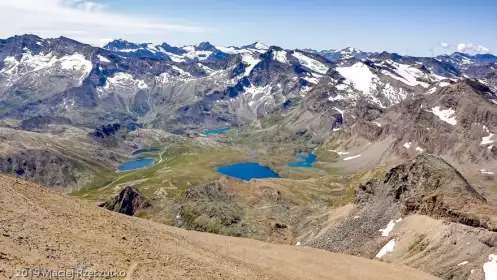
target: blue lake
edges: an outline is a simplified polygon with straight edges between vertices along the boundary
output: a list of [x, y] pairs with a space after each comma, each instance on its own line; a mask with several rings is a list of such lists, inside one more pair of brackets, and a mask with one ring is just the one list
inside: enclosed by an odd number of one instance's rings
[[159, 151], [161, 150], [157, 148], [146, 148], [144, 149], [139, 149], [135, 151], [130, 155], [134, 156], [142, 153], [148, 152], [152, 152]]
[[132, 160], [126, 162], [120, 166], [118, 167], [118, 171], [122, 172], [124, 171], [128, 171], [141, 169], [152, 165], [155, 163], [155, 159], [145, 158], [144, 159]]
[[205, 130], [204, 129], [203, 134], [207, 135], [214, 134], [218, 134], [222, 133], [231, 129], [230, 127], [224, 127], [226, 128], [222, 128], [207, 130]]
[[294, 157], [300, 161], [289, 163], [286, 164], [286, 165], [293, 168], [311, 168], [313, 163], [317, 161], [317, 155], [316, 155], [312, 153], [307, 153], [307, 156], [301, 153], [299, 153]]
[[252, 179], [271, 178], [280, 178], [279, 174], [275, 172], [270, 168], [266, 166], [263, 166], [257, 163], [253, 162], [248, 162], [244, 163], [240, 163], [229, 165], [222, 166], [215, 169], [218, 172], [224, 175], [248, 181]]

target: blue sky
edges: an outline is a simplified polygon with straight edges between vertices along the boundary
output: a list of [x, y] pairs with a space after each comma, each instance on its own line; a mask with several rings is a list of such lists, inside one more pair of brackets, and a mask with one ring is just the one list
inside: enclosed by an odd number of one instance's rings
[[[41, 2], [44, 7], [53, 6], [52, 10], [61, 9], [60, 16], [68, 9], [79, 10], [65, 20], [46, 16], [43, 22], [34, 20], [18, 29], [0, 27], [0, 37], [13, 32], [35, 33], [44, 36], [64, 35], [93, 44], [113, 38], [124, 38], [132, 41], [159, 43], [164, 41], [174, 45], [196, 44], [202, 41], [209, 41], [216, 45], [242, 45], [257, 41], [270, 45], [277, 45], [288, 48], [340, 49], [349, 46], [368, 51], [387, 51], [413, 55], [431, 55], [432, 51], [436, 54], [456, 51], [458, 44], [460, 50], [471, 52], [496, 52], [497, 48], [497, 1], [423, 0], [412, 1], [360, 0], [351, 1], [299, 0], [151, 0], [144, 1], [133, 0], [0, 0], [0, 11], [4, 2], [19, 6], [19, 2], [34, 5]], [[444, 42], [451, 46], [443, 48], [440, 42]], [[42, 14], [34, 9], [34, 14]], [[19, 10], [20, 7], [9, 8]]]

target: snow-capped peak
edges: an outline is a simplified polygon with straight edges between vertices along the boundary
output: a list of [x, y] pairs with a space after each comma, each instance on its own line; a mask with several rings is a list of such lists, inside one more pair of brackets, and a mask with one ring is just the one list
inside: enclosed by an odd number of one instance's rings
[[266, 45], [260, 42], [256, 42], [254, 46], [257, 49], [262, 50], [266, 50], [270, 48]]
[[356, 54], [362, 52], [362, 51], [356, 48], [350, 47], [348, 47], [340, 51], [340, 53], [345, 54]]
[[263, 51], [267, 51], [269, 48], [268, 46], [260, 42], [254, 42], [254, 43], [241, 47], [244, 49], [254, 49], [259, 51], [259, 52]]

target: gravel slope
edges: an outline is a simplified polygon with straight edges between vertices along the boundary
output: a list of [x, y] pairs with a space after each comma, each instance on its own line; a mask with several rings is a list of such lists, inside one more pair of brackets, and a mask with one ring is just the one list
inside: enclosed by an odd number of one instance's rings
[[273, 244], [252, 240], [187, 231], [108, 211], [74, 198], [58, 194], [33, 184], [9, 177], [0, 174], [0, 279], [10, 279], [16, 268], [26, 267], [57, 270], [75, 268], [100, 271], [127, 271], [127, 276], [123, 279], [329, 279], [333, 280], [346, 279], [396, 280], [401, 279], [432, 280], [437, 278], [415, 270], [355, 257], [332, 253], [316, 249]]

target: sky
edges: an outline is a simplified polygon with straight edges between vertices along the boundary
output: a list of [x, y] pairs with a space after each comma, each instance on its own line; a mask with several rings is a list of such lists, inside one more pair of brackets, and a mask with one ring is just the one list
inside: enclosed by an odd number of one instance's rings
[[29, 33], [50, 38], [64, 36], [86, 43], [101, 46], [110, 40], [120, 38], [139, 43], [167, 43], [180, 46], [208, 41], [219, 46], [241, 46], [257, 41], [286, 48], [340, 49], [351, 46], [366, 51], [382, 51], [395, 52], [402, 55], [429, 56], [458, 51], [473, 53], [497, 53], [497, 1], [493, 0], [395, 0], [350, 0], [346, 1], [322, 0], [90, 0], [0, 0], [0, 38]]

